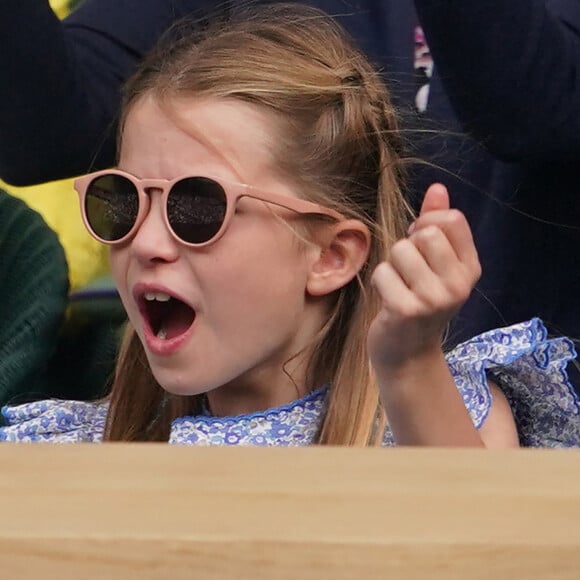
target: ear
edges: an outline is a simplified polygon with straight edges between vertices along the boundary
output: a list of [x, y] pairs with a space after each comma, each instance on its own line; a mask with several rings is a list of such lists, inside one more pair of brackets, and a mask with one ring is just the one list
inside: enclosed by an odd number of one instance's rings
[[328, 227], [317, 241], [315, 260], [312, 265], [307, 280], [306, 292], [312, 296], [322, 296], [330, 294], [346, 285], [354, 278], [364, 265], [370, 252], [371, 236], [367, 227], [361, 222], [357, 220], [345, 220]]

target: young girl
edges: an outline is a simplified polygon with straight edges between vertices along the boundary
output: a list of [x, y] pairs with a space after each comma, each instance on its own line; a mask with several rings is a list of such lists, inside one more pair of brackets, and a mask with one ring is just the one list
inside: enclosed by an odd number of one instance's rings
[[526, 445], [567, 446], [580, 443], [580, 407], [566, 378], [565, 366], [575, 353], [566, 339], [548, 340], [541, 322], [534, 320], [477, 337], [444, 356], [441, 344], [446, 324], [469, 295], [481, 271], [468, 224], [462, 214], [450, 208], [445, 187], [436, 184], [427, 191], [420, 215], [410, 226], [403, 194], [403, 170], [395, 112], [379, 75], [331, 20], [314, 9], [282, 4], [167, 41], [144, 64], [126, 88], [118, 167], [77, 179], [85, 225], [94, 237], [109, 245], [112, 270], [129, 319], [110, 399], [94, 403], [53, 400], [2, 409], [6, 424], [0, 434], [7, 441], [167, 441], [186, 444], [304, 445], [313, 443], [347, 445], [433, 445], [507, 447]]

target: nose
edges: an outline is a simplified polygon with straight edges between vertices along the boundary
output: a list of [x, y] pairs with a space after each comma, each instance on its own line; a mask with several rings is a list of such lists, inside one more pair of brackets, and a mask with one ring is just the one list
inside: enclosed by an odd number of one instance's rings
[[131, 245], [131, 252], [135, 258], [145, 265], [161, 262], [171, 262], [177, 259], [179, 252], [177, 241], [173, 237], [166, 224], [164, 218], [163, 198], [160, 191], [148, 191], [150, 199], [149, 209], [147, 214], [130, 243]]

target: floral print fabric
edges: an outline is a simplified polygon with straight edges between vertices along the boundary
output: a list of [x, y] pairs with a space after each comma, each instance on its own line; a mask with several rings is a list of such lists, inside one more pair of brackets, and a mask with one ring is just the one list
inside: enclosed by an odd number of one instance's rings
[[[534, 319], [523, 323], [487, 332], [461, 344], [446, 355], [449, 367], [474, 424], [478, 429], [486, 420], [492, 401], [487, 378], [494, 381], [506, 395], [515, 417], [522, 445], [538, 447], [568, 447], [580, 445], [580, 403], [567, 378], [565, 367], [575, 356], [573, 344], [566, 338], [548, 339], [546, 330], [540, 320]], [[228, 445], [303, 446], [315, 442], [325, 411], [329, 387], [325, 386], [292, 403], [263, 412], [233, 417], [212, 417], [207, 413], [197, 416], [179, 418], [173, 422], [169, 442], [173, 444], [194, 445]], [[101, 442], [108, 408], [106, 403], [49, 400], [2, 408], [2, 413], [6, 426], [0, 428], [0, 441], [39, 442]], [[383, 445], [395, 445], [392, 435], [387, 428], [383, 440]]]

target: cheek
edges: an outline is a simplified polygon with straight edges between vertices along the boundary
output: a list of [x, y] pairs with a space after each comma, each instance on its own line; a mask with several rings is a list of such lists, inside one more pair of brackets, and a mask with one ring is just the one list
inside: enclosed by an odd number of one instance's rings
[[[205, 269], [204, 276], [200, 271], [199, 284], [207, 283], [206, 295], [222, 296], [224, 300], [232, 305], [242, 303], [241, 307], [245, 310], [250, 301], [255, 309], [257, 300], [262, 301], [262, 306], [268, 308], [274, 299], [285, 296], [292, 302], [301, 302], [305, 293], [308, 268], [304, 250], [300, 247], [292, 233], [285, 229], [277, 235], [259, 235], [257, 229], [252, 236], [237, 239], [232, 236], [231, 240], [238, 243], [224, 243], [214, 255], [213, 267]], [[222, 292], [225, 287], [229, 292]]]
[[115, 282], [115, 284], [124, 303], [127, 293], [127, 277], [128, 255], [127, 250], [121, 249], [111, 248], [109, 252], [109, 260], [111, 273]]

